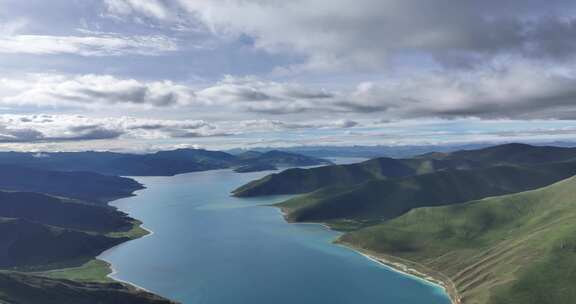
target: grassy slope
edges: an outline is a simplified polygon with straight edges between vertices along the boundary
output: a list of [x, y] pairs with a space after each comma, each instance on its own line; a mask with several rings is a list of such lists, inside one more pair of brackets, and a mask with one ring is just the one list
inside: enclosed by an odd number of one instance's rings
[[124, 304], [128, 303], [133, 304], [171, 304], [172, 302], [151, 294], [120, 283], [82, 283], [68, 280], [49, 278], [27, 274], [11, 272], [0, 272], [0, 303], [21, 304], [35, 303], [50, 304], [61, 304], [65, 303], [84, 304]]
[[247, 184], [233, 191], [234, 196], [252, 196], [282, 194], [297, 194], [315, 191], [324, 187], [335, 186], [349, 186], [375, 179], [395, 178], [420, 174], [425, 174], [444, 169], [463, 169], [482, 168], [497, 165], [531, 165], [548, 162], [570, 161], [576, 159], [576, 148], [540, 147], [521, 144], [506, 144], [477, 150], [463, 151], [451, 153], [431, 153], [418, 157], [407, 159], [378, 158], [357, 164], [328, 166], [308, 169], [292, 169], [265, 177]]
[[574, 175], [576, 171], [576, 162], [544, 164], [531, 167], [509, 166], [499, 166], [470, 170], [448, 170], [396, 179], [384, 180], [374, 180], [353, 186], [325, 188], [312, 193], [294, 198], [278, 205], [285, 211], [288, 219], [294, 221], [365, 221], [369, 224], [376, 220], [385, 220], [399, 216], [412, 209], [419, 207], [445, 205], [461, 203], [476, 199], [534, 189], [551, 184]]
[[143, 188], [141, 184], [132, 179], [114, 176], [110, 176], [87, 172], [63, 172], [37, 169], [20, 166], [8, 165], [0, 164], [0, 189], [4, 190], [42, 193], [82, 200], [99, 205], [103, 205], [114, 198], [130, 196], [135, 191]]
[[132, 226], [132, 219], [125, 214], [113, 208], [97, 206], [79, 201], [37, 193], [25, 192], [8, 192], [0, 191], [0, 217], [13, 218], [19, 218], [48, 225], [85, 231], [99, 232], [103, 233], [130, 229]]
[[323, 187], [345, 185], [351, 185], [367, 181], [373, 179], [382, 179], [392, 177], [399, 177], [412, 175], [416, 173], [418, 169], [403, 163], [401, 161], [388, 158], [380, 158], [363, 162], [358, 164], [326, 166], [308, 169], [302, 169], [298, 168], [286, 170], [280, 173], [269, 175], [263, 178], [247, 184], [233, 191], [234, 196], [243, 197], [274, 194], [293, 194], [309, 192], [317, 190]]
[[96, 256], [105, 250], [128, 240], [126, 237], [113, 237], [92, 233], [73, 230], [50, 226], [22, 219], [12, 219], [0, 218], [0, 267], [7, 269], [31, 270], [36, 269], [51, 269], [69, 266], [76, 266]]
[[416, 266], [427, 272], [441, 273], [450, 278], [460, 292], [465, 304], [545, 304], [576, 303], [576, 291], [573, 287], [576, 277], [576, 178], [571, 178], [542, 189], [481, 200], [453, 206], [414, 209], [405, 215], [385, 223], [346, 234], [339, 241], [345, 244], [381, 255], [414, 261]]
[[103, 283], [115, 281], [107, 276], [112, 273], [111, 265], [103, 260], [93, 259], [80, 266], [76, 267], [60, 269], [45, 272], [35, 273], [36, 275], [43, 276], [50, 278], [61, 279], [66, 279], [81, 282], [99, 282]]

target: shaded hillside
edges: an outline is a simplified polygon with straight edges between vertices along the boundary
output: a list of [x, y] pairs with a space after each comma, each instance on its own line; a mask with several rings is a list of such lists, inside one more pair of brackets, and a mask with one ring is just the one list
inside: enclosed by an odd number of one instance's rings
[[535, 146], [524, 144], [513, 143], [472, 150], [463, 150], [450, 153], [430, 153], [417, 158], [469, 161], [486, 165], [509, 164], [534, 164], [550, 162], [570, 161], [576, 159], [576, 148], [572, 148], [548, 146]]
[[127, 285], [116, 283], [81, 283], [68, 280], [53, 279], [21, 273], [11, 272], [0, 272], [0, 302], [14, 304], [28, 304], [32, 303], [53, 304], [63, 304], [67, 303], [82, 304], [168, 304], [175, 303], [144, 291], [133, 288]]
[[10, 165], [0, 165], [0, 189], [5, 190], [17, 191], [38, 192], [78, 199], [91, 202], [100, 203], [104, 203], [117, 198], [130, 196], [135, 191], [143, 188], [141, 184], [131, 179], [88, 172], [69, 172], [53, 171]]
[[0, 218], [0, 268], [24, 267], [28, 269], [52, 267], [58, 265], [73, 265], [83, 260], [88, 260], [96, 256], [105, 250], [125, 241], [128, 238], [116, 238], [49, 226], [22, 219], [14, 219]]
[[262, 164], [300, 166], [327, 164], [329, 162], [319, 159], [290, 153], [278, 152], [273, 151], [268, 153], [258, 154], [250, 158], [235, 156], [224, 152], [195, 149], [179, 149], [170, 151], [163, 151], [150, 154], [136, 154], [105, 152], [70, 152], [46, 153], [0, 152], [0, 164], [14, 165], [37, 169], [60, 171], [86, 171], [109, 175], [138, 176], [169, 176], [184, 173], [236, 167], [249, 164]]
[[576, 279], [576, 178], [571, 178], [542, 189], [481, 200], [452, 206], [416, 209], [396, 219], [342, 236], [339, 242], [370, 252], [391, 262], [400, 262], [437, 277], [455, 286], [463, 298], [464, 304], [503, 304], [507, 303], [542, 304], [576, 303], [576, 290], [573, 285]]
[[[249, 183], [233, 191], [234, 196], [244, 197], [277, 194], [293, 194], [309, 192], [328, 186], [351, 185], [374, 179], [379, 179], [401, 177], [413, 175], [420, 169], [410, 164], [397, 160], [389, 158], [378, 158], [357, 164], [341, 165], [335, 165], [306, 169], [297, 168], [289, 169], [279, 173], [269, 175], [260, 179]], [[435, 161], [425, 161], [428, 163], [438, 163]]]
[[545, 186], [572, 176], [576, 173], [576, 162], [545, 164], [531, 167], [509, 166], [498, 166], [469, 170], [444, 170], [432, 173], [388, 180], [374, 180], [353, 186], [325, 188], [309, 194], [300, 196], [278, 205], [284, 209], [288, 219], [295, 221], [326, 221], [342, 219], [361, 220], [373, 219], [382, 220], [394, 218], [416, 207], [455, 204], [486, 197], [524, 191]]
[[0, 217], [9, 218], [18, 218], [30, 221], [58, 227], [105, 233], [131, 229], [133, 224], [133, 219], [113, 208], [106, 208], [87, 204], [62, 198], [35, 193], [25, 192], [6, 192], [0, 191]]
[[232, 192], [236, 196], [244, 197], [251, 196], [285, 194], [295, 194], [311, 192], [329, 186], [350, 186], [373, 179], [387, 179], [429, 173], [440, 170], [482, 168], [497, 165], [527, 165], [541, 163], [566, 161], [576, 159], [576, 148], [543, 147], [520, 144], [507, 144], [476, 150], [462, 151], [450, 153], [431, 153], [408, 159], [379, 158], [356, 164], [328, 166], [308, 169], [291, 169], [275, 174], [270, 175], [242, 186]]

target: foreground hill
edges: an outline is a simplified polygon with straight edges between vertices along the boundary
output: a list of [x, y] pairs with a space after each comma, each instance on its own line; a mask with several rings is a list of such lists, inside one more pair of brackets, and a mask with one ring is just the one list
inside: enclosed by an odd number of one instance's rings
[[449, 153], [431, 153], [414, 158], [406, 159], [379, 158], [356, 164], [346, 165], [337, 165], [306, 169], [289, 169], [277, 174], [273, 174], [247, 184], [233, 191], [234, 196], [243, 197], [265, 195], [288, 194], [297, 194], [311, 192], [329, 186], [349, 186], [375, 179], [388, 179], [430, 173], [441, 170], [482, 168], [497, 165], [525, 165], [543, 163], [552, 161], [558, 162], [576, 159], [576, 148], [542, 147], [519, 144], [507, 144], [482, 149]]
[[118, 238], [50, 226], [43, 224], [22, 219], [0, 218], [0, 263], [0, 267], [6, 269], [20, 268], [25, 269], [42, 269], [57, 268], [63, 266], [77, 266], [98, 255], [105, 250], [129, 239], [121, 237]]
[[0, 191], [0, 217], [24, 219], [28, 221], [47, 225], [84, 231], [89, 231], [102, 233], [106, 233], [131, 229], [133, 225], [133, 220], [125, 214], [113, 208], [97, 206], [74, 200], [42, 194], [29, 192], [10, 192]]
[[[105, 203], [113, 199], [132, 195], [132, 191], [143, 188], [140, 184], [131, 179], [85, 172], [64, 172], [7, 165], [0, 165], [0, 190], [0, 205], [0, 303], [144, 303], [172, 303], [163, 299], [119, 283], [104, 283], [112, 281], [105, 276], [111, 271], [106, 263], [94, 260], [100, 253], [123, 242], [143, 236], [148, 232], [140, 227], [140, 223]], [[54, 276], [57, 272], [58, 278], [48, 278], [43, 276]], [[32, 276], [31, 271], [38, 272]]]
[[83, 171], [94, 172], [107, 175], [138, 176], [169, 176], [184, 173], [237, 167], [252, 164], [264, 164], [278, 166], [306, 166], [328, 164], [325, 160], [296, 154], [277, 151], [272, 151], [265, 153], [253, 153], [252, 157], [238, 156], [218, 151], [211, 151], [199, 149], [178, 149], [170, 151], [164, 151], [148, 154], [136, 154], [105, 152], [74, 152], [42, 153], [0, 152], [0, 164], [6, 164], [37, 169], [57, 171]]
[[39, 303], [46, 304], [63, 304], [67, 303], [80, 304], [166, 304], [174, 304], [174, 303], [144, 291], [133, 288], [127, 285], [116, 283], [83, 283], [59, 279], [54, 279], [22, 273], [12, 272], [0, 272], [0, 303], [21, 304]]
[[537, 165], [533, 166], [497, 166], [468, 170], [443, 170], [432, 173], [387, 180], [377, 179], [351, 186], [335, 187], [329, 187], [304, 195], [292, 199], [278, 205], [284, 210], [289, 220], [310, 222], [344, 220], [360, 222], [368, 220], [387, 220], [401, 215], [414, 208], [428, 206], [446, 205], [455, 204], [486, 197], [529, 190], [545, 186], [572, 176], [576, 174], [576, 162], [564, 162]]
[[0, 165], [0, 189], [4, 190], [17, 191], [38, 192], [78, 199], [94, 203], [103, 204], [117, 198], [131, 196], [133, 192], [144, 187], [133, 179], [88, 172], [67, 172], [39, 169], [31, 168], [23, 166], [5, 165]]
[[443, 280], [448, 286], [456, 288], [464, 304], [504, 304], [508, 303], [543, 304], [576, 303], [576, 291], [574, 287], [576, 268], [576, 178], [571, 178], [541, 189], [481, 200], [453, 206], [416, 209], [394, 220], [346, 234], [340, 238], [340, 242], [362, 250], [390, 263], [401, 263], [419, 271]]

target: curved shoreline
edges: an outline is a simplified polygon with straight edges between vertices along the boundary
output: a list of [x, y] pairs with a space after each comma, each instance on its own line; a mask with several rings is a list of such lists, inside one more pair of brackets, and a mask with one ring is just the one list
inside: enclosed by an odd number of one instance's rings
[[370, 260], [386, 267], [391, 270], [404, 275], [424, 282], [442, 289], [448, 297], [452, 304], [462, 304], [462, 299], [452, 281], [448, 278], [440, 278], [436, 275], [418, 268], [416, 262], [409, 262], [415, 265], [410, 266], [406, 264], [381, 257], [370, 253], [365, 250], [355, 248], [347, 244], [341, 244], [341, 245], [358, 253]]
[[[137, 289], [154, 294], [156, 293], [145, 288], [135, 283], [120, 279], [113, 276], [119, 272], [114, 268], [112, 263], [106, 260], [101, 258], [102, 255], [123, 245], [136, 240], [145, 238], [151, 236], [155, 234], [153, 230], [146, 228], [140, 219], [134, 219], [139, 222], [138, 227], [146, 232], [146, 234], [134, 239], [129, 240], [125, 242], [119, 244], [106, 250], [94, 258], [103, 261], [107, 264], [110, 271], [106, 276], [111, 279], [118, 282], [129, 285]], [[112, 207], [118, 210], [117, 206], [112, 205], [113, 202], [119, 199], [134, 197], [138, 195], [137, 193], [148, 188], [144, 186], [143, 188], [136, 191], [131, 196], [127, 197], [119, 198], [115, 200], [107, 202], [107, 205]]]
[[[384, 266], [390, 270], [434, 286], [443, 290], [444, 292], [450, 300], [452, 304], [462, 304], [461, 297], [451, 281], [446, 282], [446, 280], [438, 278], [432, 274], [429, 274], [424, 271], [415, 269], [415, 268], [399, 262], [394, 262], [375, 255], [365, 250], [357, 248], [349, 244], [339, 242], [336, 238], [332, 244], [343, 247], [349, 250], [353, 251], [378, 264]], [[294, 222], [287, 219], [285, 210], [281, 207], [273, 205], [268, 205], [277, 209], [287, 223], [302, 225], [316, 225], [320, 226], [324, 229], [340, 233], [339, 231], [332, 229], [327, 223], [305, 222]], [[411, 263], [415, 264], [417, 263], [411, 262]]]

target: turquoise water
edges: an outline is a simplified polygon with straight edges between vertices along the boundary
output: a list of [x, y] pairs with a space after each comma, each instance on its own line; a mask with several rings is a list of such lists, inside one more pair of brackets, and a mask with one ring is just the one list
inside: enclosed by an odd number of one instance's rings
[[445, 304], [450, 302], [440, 288], [390, 270], [346, 248], [331, 244], [337, 233], [315, 224], [289, 224], [284, 221], [278, 209], [264, 205], [280, 201], [285, 197], [276, 197], [241, 199], [228, 196], [231, 190], [251, 180], [267, 174], [266, 172], [239, 174], [226, 170], [219, 170], [168, 177], [154, 177], [136, 178], [148, 188], [138, 192], [137, 196], [116, 201], [113, 205], [144, 222], [144, 226], [155, 232], [150, 236], [123, 244], [104, 253], [101, 257], [112, 264], [116, 272], [112, 277], [130, 282], [164, 296], [184, 303], [205, 304], [371, 304]]

